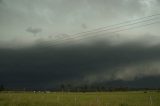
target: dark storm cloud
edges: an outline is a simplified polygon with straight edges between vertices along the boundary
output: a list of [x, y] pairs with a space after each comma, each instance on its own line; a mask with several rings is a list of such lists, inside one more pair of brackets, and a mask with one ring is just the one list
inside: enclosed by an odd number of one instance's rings
[[[17, 87], [28, 87], [26, 86], [35, 87], [51, 87], [61, 83], [68, 82], [72, 83], [76, 82], [75, 84], [89, 83], [111, 81], [118, 80], [119, 77], [121, 81], [122, 80], [133, 80], [136, 78], [142, 78], [146, 76], [156, 76], [160, 73], [157, 68], [158, 64], [152, 66], [151, 64], [160, 60], [160, 45], [149, 47], [143, 46], [137, 43], [126, 43], [115, 46], [101, 42], [102, 43], [93, 43], [92, 45], [63, 47], [48, 47], [44, 44], [37, 45], [29, 48], [17, 49], [0, 49], [0, 83], [4, 83], [8, 86]], [[131, 76], [131, 79], [126, 76], [131, 74], [136, 76]], [[145, 68], [150, 65], [151, 69]], [[131, 69], [126, 70], [125, 66]], [[142, 67], [138, 66], [142, 64]]]
[[[122, 37], [118, 34], [110, 38], [104, 38], [104, 41], [100, 41], [96, 43], [96, 41], [90, 42], [85, 39], [80, 43], [86, 42], [83, 44], [73, 46], [75, 41], [71, 42], [72, 46], [66, 46], [56, 47], [45, 44], [34, 45], [38, 40], [42, 42], [49, 39], [56, 38], [56, 40], [60, 40], [64, 38], [72, 38], [72, 34], [100, 27], [123, 21], [153, 14], [150, 10], [153, 7], [159, 7], [159, 0], [154, 4], [155, 0], [43, 0], [0, 0], [0, 40], [0, 84], [2, 83], [12, 87], [50, 87], [67, 82], [78, 84], [89, 83], [94, 83], [119, 80], [128, 81], [132, 81], [146, 77], [160, 76], [160, 55], [159, 57], [160, 52], [159, 43], [158, 45], [159, 39], [149, 36], [139, 39], [139, 37], [132, 37], [131, 32], [128, 30], [128, 37]], [[153, 29], [159, 28], [159, 26], [155, 26], [147, 29], [142, 29], [142, 32], [147, 33], [153, 33], [152, 28]], [[34, 34], [38, 33], [46, 36], [37, 36], [39, 37], [28, 36], [28, 32]], [[136, 39], [135, 43], [127, 40], [131, 38]], [[159, 30], [153, 32], [159, 36]], [[139, 32], [134, 32], [133, 35], [136, 34], [140, 35]], [[52, 33], [58, 33], [58, 35], [52, 35]], [[93, 37], [95, 41], [99, 38]], [[42, 28], [37, 28], [37, 26], [41, 26]], [[28, 26], [34, 26], [32, 27], [27, 28]]]
[[36, 35], [42, 31], [42, 29], [40, 28], [35, 28], [29, 27], [25, 30], [28, 32], [34, 34], [32, 35]]

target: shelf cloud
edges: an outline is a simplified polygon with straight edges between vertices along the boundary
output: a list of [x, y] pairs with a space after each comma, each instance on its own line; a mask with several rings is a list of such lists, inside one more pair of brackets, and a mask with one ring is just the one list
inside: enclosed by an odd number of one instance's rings
[[147, 37], [146, 40], [142, 41], [125, 42], [114, 46], [111, 42], [102, 40], [83, 45], [79, 44], [64, 46], [59, 46], [47, 45], [46, 43], [36, 44], [31, 47], [14, 49], [4, 48], [0, 48], [0, 81], [10, 86], [17, 86], [21, 87], [23, 86], [38, 87], [42, 86], [51, 87], [67, 82], [77, 85], [84, 84], [90, 84], [106, 82], [110, 82], [118, 80], [127, 81], [133, 81], [138, 79], [142, 79], [148, 77], [155, 77], [160, 76], [159, 66], [160, 64], [160, 55], [159, 57], [160, 52], [159, 43], [152, 45], [147, 45], [148, 41], [146, 44]]

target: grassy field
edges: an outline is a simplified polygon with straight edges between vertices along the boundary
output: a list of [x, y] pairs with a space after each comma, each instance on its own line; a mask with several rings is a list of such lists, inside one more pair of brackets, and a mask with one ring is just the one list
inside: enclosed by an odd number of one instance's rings
[[152, 91], [145, 93], [141, 91], [137, 91], [139, 92], [109, 92], [81, 93], [62, 93], [60, 92], [44, 93], [22, 92], [15, 92], [17, 93], [11, 92], [1, 92], [0, 95], [0, 106], [160, 106], [160, 93], [158, 92], [154, 92]]

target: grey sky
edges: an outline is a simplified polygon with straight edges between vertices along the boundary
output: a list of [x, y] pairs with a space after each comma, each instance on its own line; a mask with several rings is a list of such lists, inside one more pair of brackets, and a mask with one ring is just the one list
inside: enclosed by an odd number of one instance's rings
[[[128, 20], [159, 13], [159, 0], [44, 0], [1, 0], [0, 9], [0, 36], [1, 40], [16, 39], [24, 39], [29, 41], [35, 39], [31, 33], [26, 32], [26, 29], [30, 27], [44, 29], [39, 35], [41, 39], [46, 38], [49, 36], [53, 36], [57, 34], [73, 34], [78, 32], [90, 30], [96, 28], [102, 27], [108, 25]], [[153, 32], [152, 29], [156, 30], [159, 25], [154, 25], [148, 28], [151, 30], [141, 28], [144, 34], [145, 33]], [[83, 28], [84, 23], [88, 27]], [[134, 33], [138, 33], [138, 31], [134, 31]]]

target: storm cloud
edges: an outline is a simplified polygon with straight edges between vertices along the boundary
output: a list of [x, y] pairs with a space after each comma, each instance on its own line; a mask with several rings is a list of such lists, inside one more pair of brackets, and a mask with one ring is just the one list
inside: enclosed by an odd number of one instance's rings
[[0, 3], [4, 2], [2, 1], [4, 0], [0, 0]]
[[42, 29], [40, 28], [35, 28], [29, 27], [25, 30], [28, 32], [34, 34], [32, 35], [36, 35], [42, 31]]
[[[155, 81], [160, 78], [160, 44], [159, 29], [160, 25], [158, 25], [160, 4], [159, 0], [44, 0], [0, 0], [0, 84], [3, 84], [8, 87], [17, 88], [51, 88], [63, 83], [70, 83], [75, 85], [103, 83], [120, 85], [122, 81], [138, 87], [139, 86], [160, 87]], [[97, 28], [105, 30], [106, 26], [110, 26], [115, 24], [115, 28], [112, 33], [107, 33], [107, 31], [101, 32], [94, 32]], [[132, 23], [137, 22], [133, 25], [119, 24], [119, 26], [127, 25], [124, 27], [116, 28], [118, 24], [126, 21]], [[114, 33], [114, 31], [123, 30], [129, 28], [133, 29]], [[137, 24], [147, 26], [144, 28], [136, 26]], [[83, 34], [87, 31], [90, 31], [94, 33]], [[151, 21], [155, 23], [149, 26], [143, 24], [151, 24]], [[36, 37], [31, 35], [38, 33]], [[134, 21], [140, 19], [142, 21]], [[108, 32], [112, 32], [112, 30], [108, 30]], [[135, 29], [130, 28], [135, 26]]]
[[150, 46], [145, 45], [148, 43], [144, 43], [137, 41], [131, 42], [127, 42], [116, 45], [112, 45], [111, 43], [107, 41], [102, 40], [100, 41], [91, 43], [87, 45], [80, 45], [80, 44], [65, 46], [49, 46], [43, 43], [34, 45], [31, 47], [11, 49], [3, 48], [0, 49], [0, 81], [5, 84], [9, 86], [15, 87], [28, 87], [26, 86], [35, 87], [52, 87], [67, 82], [77, 85], [84, 84], [90, 84], [106, 82], [110, 82], [118, 80], [127, 81], [134, 81], [138, 79], [142, 79], [148, 77], [156, 77], [160, 76], [159, 66], [160, 64], [160, 45], [158, 44]]

